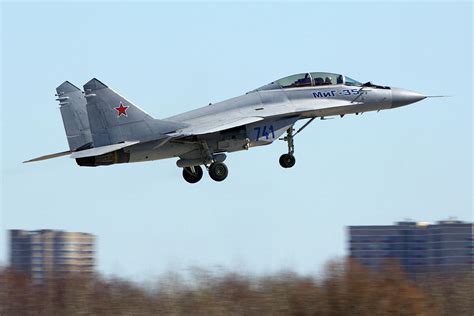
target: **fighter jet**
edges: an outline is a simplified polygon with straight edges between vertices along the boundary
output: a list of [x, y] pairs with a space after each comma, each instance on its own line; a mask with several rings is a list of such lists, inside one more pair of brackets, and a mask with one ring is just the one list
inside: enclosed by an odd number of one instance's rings
[[[282, 168], [292, 168], [295, 164], [294, 137], [316, 119], [325, 119], [337, 116], [390, 109], [408, 105], [427, 98], [425, 95], [408, 90], [377, 85], [368, 82], [363, 84], [344, 75], [325, 72], [310, 72], [285, 77], [239, 96], [164, 119], [156, 119], [97, 79], [92, 79], [83, 86], [83, 91], [66, 80], [57, 88], [56, 93], [69, 146], [69, 150], [32, 159], [24, 162], [30, 162], [68, 155], [80, 166], [90, 167], [173, 158], [177, 159], [176, 165], [182, 169], [182, 176], [188, 183], [197, 183], [203, 176], [203, 165], [214, 181], [223, 181], [228, 175], [228, 168], [224, 163], [227, 153], [239, 151], [270, 144], [279, 139], [287, 142], [288, 150], [278, 160]], [[295, 123], [306, 119], [305, 123], [296, 131]]]

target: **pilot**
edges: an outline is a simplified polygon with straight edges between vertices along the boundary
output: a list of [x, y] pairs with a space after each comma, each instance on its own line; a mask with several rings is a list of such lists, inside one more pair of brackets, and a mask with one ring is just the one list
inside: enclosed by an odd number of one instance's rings
[[307, 85], [311, 85], [311, 78], [309, 74], [310, 73], [306, 73], [304, 78], [301, 83], [303, 83], [301, 84], [305, 86]]
[[320, 77], [318, 77], [314, 79], [314, 82], [315, 86], [324, 85], [324, 79]]
[[331, 78], [327, 77], [325, 79], [325, 84], [328, 85], [332, 85], [333, 84]]

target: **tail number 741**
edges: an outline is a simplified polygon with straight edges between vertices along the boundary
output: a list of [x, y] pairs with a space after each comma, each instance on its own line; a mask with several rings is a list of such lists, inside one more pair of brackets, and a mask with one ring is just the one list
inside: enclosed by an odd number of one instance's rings
[[264, 138], [267, 140], [269, 140], [270, 136], [273, 140], [275, 137], [274, 129], [273, 125], [268, 125], [270, 126], [264, 125], [263, 126], [259, 126], [254, 128], [255, 134], [256, 134], [255, 138], [257, 142], [258, 141], [262, 138]]

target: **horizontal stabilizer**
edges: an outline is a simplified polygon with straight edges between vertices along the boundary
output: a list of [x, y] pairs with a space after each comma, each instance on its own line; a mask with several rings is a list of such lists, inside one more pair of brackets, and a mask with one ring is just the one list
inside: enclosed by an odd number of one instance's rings
[[111, 152], [139, 143], [139, 141], [126, 141], [126, 142], [110, 145], [93, 148], [75, 152], [72, 153], [70, 157], [74, 159], [88, 157], [97, 156]]
[[32, 159], [25, 161], [22, 162], [25, 163], [34, 162], [38, 161], [45, 160], [58, 157], [64, 156], [72, 153], [70, 152], [72, 151], [65, 151], [63, 152], [55, 153], [46, 155]]
[[58, 157], [65, 156], [70, 154], [70, 158], [76, 159], [77, 158], [82, 158], [87, 157], [98, 156], [104, 154], [133, 145], [139, 143], [139, 141], [127, 141], [127, 142], [116, 144], [98, 147], [79, 151], [67, 151], [56, 153], [46, 155], [29, 160], [22, 162], [25, 163], [34, 162]]

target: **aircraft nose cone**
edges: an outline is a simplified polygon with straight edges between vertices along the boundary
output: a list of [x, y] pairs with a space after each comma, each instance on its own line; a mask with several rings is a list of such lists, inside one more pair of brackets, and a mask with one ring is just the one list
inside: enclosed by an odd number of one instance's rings
[[406, 105], [411, 104], [417, 102], [426, 98], [426, 96], [417, 92], [412, 91], [398, 88], [393, 88], [391, 89], [392, 93], [392, 108], [400, 107]]

